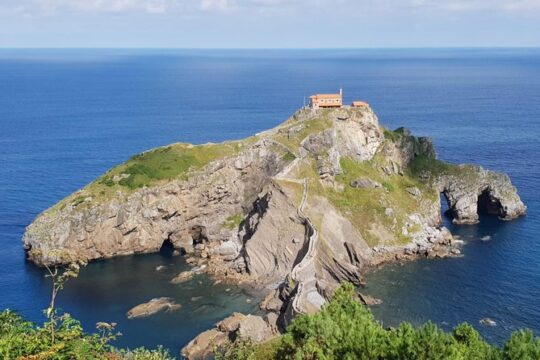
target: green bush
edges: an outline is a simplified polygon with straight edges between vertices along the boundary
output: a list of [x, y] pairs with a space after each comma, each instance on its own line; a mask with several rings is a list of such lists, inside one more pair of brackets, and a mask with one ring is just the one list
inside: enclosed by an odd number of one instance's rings
[[[337, 290], [332, 301], [318, 313], [311, 315], [302, 315], [296, 318], [282, 337], [263, 344], [254, 344], [248, 341], [237, 341], [215, 356], [217, 360], [269, 360], [273, 359], [364, 360], [534, 360], [540, 359], [540, 339], [528, 330], [514, 332], [501, 349], [484, 341], [476, 330], [468, 324], [459, 325], [450, 333], [445, 332], [432, 323], [416, 328], [407, 322], [394, 329], [385, 329], [373, 317], [370, 311], [357, 300], [354, 287], [350, 284], [345, 284]], [[115, 338], [114, 324], [98, 323], [96, 333], [85, 333], [78, 321], [65, 314], [39, 326], [25, 320], [17, 314], [7, 309], [0, 313], [0, 360], [24, 359], [43, 360], [174, 360], [170, 353], [162, 348], [151, 350], [141, 348], [133, 350], [116, 349], [109, 343]], [[54, 336], [50, 335], [54, 326]]]
[[[531, 331], [521, 331], [514, 333], [502, 350], [485, 342], [474, 328], [467, 324], [458, 325], [451, 333], [444, 332], [431, 322], [415, 329], [410, 323], [403, 323], [395, 329], [384, 329], [373, 317], [369, 310], [356, 300], [354, 286], [345, 283], [336, 293], [333, 299], [321, 312], [311, 315], [303, 315], [296, 318], [279, 341], [276, 352], [264, 355], [265, 360], [275, 359], [364, 360], [516, 360], [540, 360], [540, 339], [534, 336]], [[227, 360], [240, 359], [260, 359], [261, 350], [265, 345], [254, 345], [250, 343], [241, 342], [231, 346], [232, 350], [220, 355], [219, 359]], [[236, 357], [239, 351], [242, 356]]]
[[25, 320], [19, 315], [9, 310], [4, 310], [0, 315], [0, 359], [5, 360], [25, 359], [40, 360], [146, 360], [173, 360], [168, 352], [161, 348], [156, 350], [138, 349], [132, 351], [115, 349], [110, 343], [115, 337], [114, 332], [114, 324], [98, 323], [96, 333], [90, 334], [85, 333], [80, 323], [67, 314], [62, 315], [55, 320], [54, 327], [54, 341], [51, 336], [51, 323], [47, 322], [39, 326]]

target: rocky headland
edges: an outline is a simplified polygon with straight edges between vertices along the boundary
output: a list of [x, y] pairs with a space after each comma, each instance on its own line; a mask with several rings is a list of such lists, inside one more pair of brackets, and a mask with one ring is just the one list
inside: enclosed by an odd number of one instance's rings
[[[39, 265], [51, 265], [80, 260], [88, 261], [125, 255], [158, 252], [164, 244], [172, 246], [195, 266], [195, 272], [204, 271], [222, 281], [251, 284], [266, 289], [268, 295], [260, 306], [267, 314], [262, 317], [235, 314], [190, 343], [182, 352], [189, 358], [204, 358], [212, 347], [240, 336], [262, 341], [282, 331], [297, 314], [315, 312], [328, 301], [337, 285], [345, 280], [361, 286], [365, 269], [390, 261], [459, 255], [459, 244], [442, 224], [440, 194], [448, 201], [449, 214], [457, 224], [472, 224], [479, 221], [479, 214], [485, 213], [509, 220], [525, 214], [526, 208], [507, 175], [472, 165], [454, 165], [438, 160], [430, 138], [413, 136], [407, 129], [386, 130], [369, 107], [330, 109], [302, 109], [278, 127], [243, 140], [204, 145], [174, 144], [137, 155], [39, 215], [27, 229], [23, 241], [29, 259]], [[188, 280], [192, 273], [183, 273], [171, 281], [179, 283]]]

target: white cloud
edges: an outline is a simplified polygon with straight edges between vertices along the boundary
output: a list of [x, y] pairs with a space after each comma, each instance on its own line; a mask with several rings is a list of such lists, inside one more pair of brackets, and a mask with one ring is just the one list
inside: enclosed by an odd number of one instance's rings
[[540, 0], [410, 0], [409, 4], [411, 7], [422, 8], [431, 8], [452, 11], [519, 11], [540, 10]]
[[204, 10], [226, 10], [228, 9], [230, 4], [228, 0], [202, 0], [201, 4], [201, 8]]
[[427, 10], [460, 12], [477, 11], [526, 12], [540, 10], [540, 0], [387, 0], [383, 1], [367, 0], [0, 0], [0, 14], [12, 14], [41, 15], [69, 12], [119, 13], [128, 12], [138, 12], [155, 14], [170, 13], [191, 13], [199, 11], [263, 11], [270, 8], [275, 12], [282, 10], [284, 13], [289, 12], [294, 8], [299, 12], [323, 12], [330, 7], [335, 11], [348, 12], [351, 8], [360, 13], [376, 10], [387, 12], [398, 12], [410, 10], [420, 11]]
[[92, 12], [111, 13], [134, 12], [157, 13], [163, 13], [174, 7], [179, 3], [175, 0], [3, 0], [0, 4], [0, 13], [4, 13], [35, 15], [48, 15], [67, 11], [70, 12]]

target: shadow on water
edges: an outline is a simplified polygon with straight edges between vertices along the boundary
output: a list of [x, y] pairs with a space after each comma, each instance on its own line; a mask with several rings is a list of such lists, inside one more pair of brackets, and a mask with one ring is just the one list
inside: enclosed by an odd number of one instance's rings
[[[175, 275], [190, 268], [183, 256], [173, 256], [173, 248], [165, 242], [163, 247], [159, 253], [146, 255], [129, 256], [103, 261], [92, 262], [82, 270], [78, 278], [69, 281], [59, 296], [59, 307], [69, 312], [76, 318], [81, 320], [86, 330], [93, 330], [97, 321], [113, 322], [117, 323], [117, 330], [124, 334], [115, 341], [115, 345], [132, 348], [141, 346], [152, 347], [163, 345], [174, 354], [197, 334], [211, 327], [217, 322], [235, 311], [246, 313], [258, 313], [258, 298], [251, 290], [224, 284], [216, 284], [207, 275], [197, 275], [192, 280], [175, 286], [169, 282]], [[128, 320], [125, 315], [129, 308], [158, 297], [171, 297], [182, 306], [179, 310], [167, 313], [159, 313], [148, 318]], [[49, 284], [42, 269], [29, 264], [28, 268], [37, 281], [42, 281], [44, 294], [48, 292]]]

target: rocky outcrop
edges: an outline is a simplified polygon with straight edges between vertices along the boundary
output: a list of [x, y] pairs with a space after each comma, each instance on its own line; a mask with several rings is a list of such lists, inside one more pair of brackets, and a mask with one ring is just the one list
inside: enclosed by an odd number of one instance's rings
[[[182, 352], [189, 358], [204, 358], [212, 346], [220, 346], [237, 337], [262, 341], [287, 325], [297, 314], [317, 311], [329, 299], [340, 282], [349, 281], [362, 286], [365, 267], [420, 257], [434, 258], [459, 255], [459, 244], [441, 224], [440, 193], [446, 196], [454, 222], [461, 224], [477, 222], [482, 211], [506, 220], [525, 214], [526, 210], [508, 176], [473, 166], [457, 166], [438, 161], [431, 139], [414, 137], [406, 128], [389, 131], [380, 126], [372, 110], [367, 107], [316, 110], [302, 109], [280, 126], [244, 140], [216, 145], [174, 145], [137, 156], [40, 215], [27, 229], [23, 241], [30, 260], [45, 265], [159, 251], [165, 243], [188, 256], [188, 262], [197, 268], [179, 275], [171, 281], [179, 286], [201, 270], [223, 281], [246, 282], [257, 285], [273, 294], [260, 305], [268, 313], [263, 317], [236, 315], [193, 340]], [[149, 171], [141, 171], [157, 163], [167, 172], [161, 178]], [[137, 183], [132, 176], [151, 173]], [[169, 175], [176, 167], [182, 168], [175, 176]], [[136, 313], [147, 313], [142, 306]]]
[[[262, 282], [267, 283], [282, 281], [291, 271], [302, 247], [302, 243], [295, 242], [295, 239], [303, 239], [305, 230], [301, 221], [298, 217], [295, 205], [279, 186], [271, 184], [255, 203], [253, 212], [247, 218], [245, 222], [245, 228], [241, 235], [245, 244], [244, 251], [248, 271], [256, 279]], [[275, 239], [269, 242], [268, 239]]]
[[160, 298], [155, 298], [146, 303], [141, 304], [134, 307], [127, 312], [127, 318], [130, 319], [141, 318], [150, 316], [155, 314], [159, 312], [169, 312], [177, 310], [181, 308], [181, 305], [176, 303], [173, 299], [166, 297]]
[[204, 332], [188, 343], [181, 351], [181, 355], [188, 359], [212, 359], [214, 354], [214, 349], [219, 349], [237, 340], [249, 340], [255, 344], [265, 342], [278, 334], [275, 327], [266, 320], [259, 316], [249, 315], [244, 315], [239, 313], [235, 313], [218, 323], [215, 328]]
[[165, 242], [170, 242], [173, 246], [186, 252], [192, 252], [196, 244], [211, 241], [226, 241], [236, 233], [222, 226], [230, 215], [247, 213], [260, 191], [286, 164], [279, 152], [272, 150], [272, 146], [261, 140], [235, 157], [217, 160], [208, 165], [203, 171], [194, 173], [187, 181], [175, 180], [150, 188], [145, 187], [130, 194], [121, 187], [113, 197], [94, 202], [84, 207], [69, 204], [61, 209], [54, 208], [41, 214], [27, 229], [23, 240], [29, 259], [39, 264], [53, 264], [78, 259], [94, 260], [124, 255], [157, 252]]
[[526, 207], [517, 194], [517, 191], [506, 174], [486, 170], [478, 166], [465, 165], [460, 167], [453, 173], [440, 175], [437, 181], [438, 190], [443, 193], [448, 203], [449, 211], [454, 223], [459, 224], [476, 224], [479, 220], [479, 214], [486, 214], [498, 216], [501, 220], [510, 220], [523, 215], [526, 213]]

